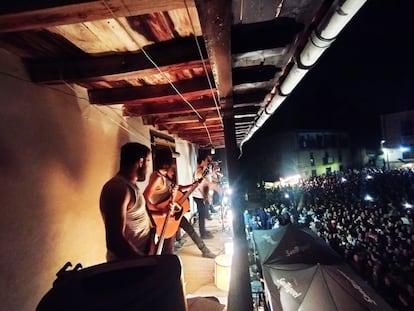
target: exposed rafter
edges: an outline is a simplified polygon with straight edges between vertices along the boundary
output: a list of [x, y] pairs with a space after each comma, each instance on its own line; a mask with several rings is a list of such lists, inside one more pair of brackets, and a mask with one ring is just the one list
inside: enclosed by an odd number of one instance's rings
[[[225, 132], [223, 120], [234, 120], [229, 128], [236, 133], [237, 145], [243, 140], [241, 133], [248, 132], [249, 123], [252, 126], [286, 71], [286, 67], [301, 40], [322, 4], [323, 0], [255, 1], [237, 0], [230, 2], [218, 0], [167, 0], [154, 1], [114, 0], [64, 0], [38, 1], [20, 0], [0, 6], [0, 46], [22, 57], [33, 82], [45, 84], [74, 83], [87, 89], [91, 104], [102, 105], [122, 104], [124, 117], [141, 117], [145, 124], [150, 124], [177, 136], [192, 129], [190, 125], [179, 128], [179, 124], [200, 122], [204, 129], [204, 139], [188, 137], [191, 142], [216, 145], [224, 143]], [[216, 123], [222, 125], [222, 136], [211, 135], [209, 126], [213, 132]], [[167, 119], [177, 123], [175, 128]]]

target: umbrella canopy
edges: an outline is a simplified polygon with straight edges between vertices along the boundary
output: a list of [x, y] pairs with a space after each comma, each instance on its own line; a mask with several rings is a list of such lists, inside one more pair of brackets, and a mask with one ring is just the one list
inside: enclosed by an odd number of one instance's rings
[[329, 265], [314, 264], [316, 265], [293, 264], [285, 265], [267, 265], [263, 266], [263, 274], [266, 291], [266, 296], [270, 306], [271, 310], [296, 311], [350, 311], [374, 310], [389, 311], [393, 310], [383, 299], [344, 263], [339, 264]]
[[265, 230], [256, 230], [252, 231], [254, 243], [258, 256], [261, 265], [268, 264], [293, 264], [297, 263], [312, 264], [320, 263], [323, 264], [330, 264], [344, 261], [322, 238], [317, 235], [309, 228], [293, 224], [289, 224], [275, 229]]

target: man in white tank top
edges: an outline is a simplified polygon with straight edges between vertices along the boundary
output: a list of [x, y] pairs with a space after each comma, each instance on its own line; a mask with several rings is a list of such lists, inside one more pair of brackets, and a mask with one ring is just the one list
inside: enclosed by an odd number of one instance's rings
[[207, 209], [209, 200], [208, 193], [209, 189], [209, 185], [208, 176], [202, 176], [208, 168], [209, 164], [212, 160], [212, 155], [205, 153], [199, 155], [197, 161], [198, 165], [194, 174], [194, 179], [197, 180], [201, 179], [201, 181], [197, 187], [192, 194], [193, 199], [197, 207], [199, 227], [199, 232], [202, 239], [209, 239], [213, 237], [212, 233], [206, 230], [205, 221], [208, 211]]
[[150, 255], [154, 252], [155, 247], [153, 239], [153, 226], [145, 205], [145, 201], [141, 192], [137, 185], [137, 181], [144, 181], [146, 177], [147, 167], [150, 161], [150, 150], [147, 146], [137, 143], [130, 142], [121, 147], [120, 164], [120, 168], [117, 174], [113, 177], [103, 186], [100, 197], [100, 210], [105, 226], [106, 235], [107, 257], [107, 261], [126, 259], [143, 256]]

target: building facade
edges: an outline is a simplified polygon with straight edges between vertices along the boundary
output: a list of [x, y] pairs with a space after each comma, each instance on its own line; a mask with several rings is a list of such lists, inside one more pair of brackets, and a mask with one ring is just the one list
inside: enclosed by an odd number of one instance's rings
[[298, 130], [288, 132], [280, 133], [277, 139], [278, 147], [274, 157], [276, 170], [281, 180], [285, 180], [291, 176], [295, 176], [300, 175], [303, 179], [344, 170], [348, 168], [352, 167], [353, 159], [351, 156], [349, 135], [345, 132], [341, 131], [313, 130]]
[[414, 161], [414, 111], [406, 111], [395, 113], [382, 115], [381, 119], [382, 135], [383, 139], [380, 143], [381, 150], [379, 160], [383, 163], [384, 167], [391, 168], [397, 168], [407, 164], [412, 164]]

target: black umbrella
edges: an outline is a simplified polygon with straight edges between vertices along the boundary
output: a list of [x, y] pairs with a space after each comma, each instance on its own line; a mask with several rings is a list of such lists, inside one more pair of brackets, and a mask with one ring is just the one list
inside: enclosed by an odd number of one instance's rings
[[321, 238], [308, 228], [293, 224], [289, 224], [275, 229], [265, 230], [253, 230], [253, 238], [258, 257], [261, 265], [268, 264], [292, 264], [296, 263], [313, 264], [319, 263], [324, 264], [330, 264], [340, 262], [344, 260]]
[[344, 263], [339, 264], [327, 265], [316, 264], [312, 265], [299, 264], [277, 265], [263, 265], [263, 274], [266, 291], [266, 296], [270, 306], [271, 310], [286, 311], [351, 311], [374, 310], [389, 311], [393, 310], [382, 298]]

